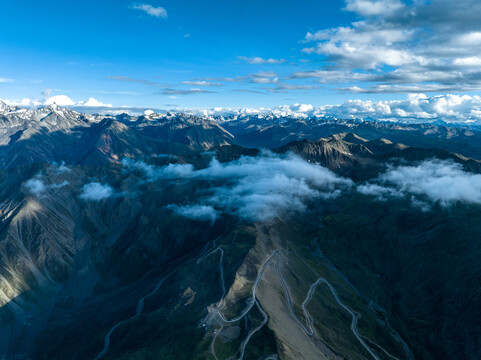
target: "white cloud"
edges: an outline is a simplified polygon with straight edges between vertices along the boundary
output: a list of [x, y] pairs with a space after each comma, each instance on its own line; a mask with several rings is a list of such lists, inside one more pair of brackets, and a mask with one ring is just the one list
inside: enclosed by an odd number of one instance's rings
[[80, 197], [85, 200], [98, 201], [114, 196], [114, 190], [110, 185], [106, 184], [102, 184], [98, 182], [92, 182], [84, 185], [81, 192]]
[[276, 72], [272, 71], [262, 71], [249, 75], [250, 78], [257, 78], [255, 77], [262, 78], [273, 78], [278, 77], [278, 74]]
[[[208, 109], [196, 108], [198, 109], [177, 108], [176, 111], [199, 116], [232, 115], [266, 115], [271, 114], [284, 117], [305, 118], [310, 116], [325, 117], [333, 117], [345, 119], [364, 119], [371, 118], [384, 121], [395, 121], [419, 123], [432, 122], [440, 120], [453, 124], [470, 124], [481, 125], [481, 97], [477, 96], [448, 94], [429, 97], [422, 93], [412, 93], [402, 100], [375, 101], [367, 100], [348, 100], [341, 104], [331, 104], [315, 107], [309, 104], [303, 104], [283, 105], [271, 108], [225, 108], [219, 107]], [[118, 114], [126, 112], [133, 114], [143, 114], [147, 111], [163, 112], [158, 109], [119, 107], [113, 107], [109, 104], [104, 104], [94, 99], [88, 101], [75, 103], [72, 99], [67, 98], [66, 103], [74, 102], [73, 108], [80, 111], [109, 114]], [[6, 105], [32, 107], [46, 104], [37, 100], [24, 99], [20, 100], [3, 100]], [[286, 89], [296, 89], [301, 90], [305, 87], [293, 87], [280, 83], [276, 87], [267, 91], [282, 91]], [[189, 90], [172, 90], [171, 94], [198, 93], [199, 89]], [[50, 97], [49, 103], [55, 102], [56, 97]], [[98, 106], [88, 106], [97, 103]]]
[[91, 97], [86, 102], [80, 101], [77, 105], [77, 106], [94, 107], [112, 107], [112, 105], [110, 104], [106, 104], [101, 102], [96, 99]]
[[106, 108], [110, 108], [114, 107], [110, 104], [104, 103], [92, 97], [85, 101], [80, 101], [76, 102], [66, 95], [60, 95], [50, 96], [52, 89], [47, 89], [41, 93], [45, 100], [42, 101], [35, 99], [24, 98], [20, 100], [4, 100], [5, 103], [12, 106], [31, 107], [36, 107], [44, 105], [51, 105], [55, 103], [60, 106], [73, 107], [94, 108], [92, 109]]
[[166, 88], [168, 89], [164, 89], [161, 93], [165, 95], [188, 95], [199, 94], [216, 93], [213, 91], [211, 91], [203, 89], [198, 88], [182, 89], [176, 89]]
[[453, 64], [455, 65], [462, 66], [481, 66], [481, 57], [477, 56], [469, 56], [471, 57], [456, 58], [453, 60]]
[[42, 179], [38, 178], [28, 180], [25, 184], [25, 186], [30, 193], [34, 195], [38, 196], [42, 194], [47, 190], [47, 186], [44, 183]]
[[250, 64], [281, 64], [286, 62], [286, 60], [281, 58], [282, 59], [276, 59], [270, 58], [266, 59], [261, 57], [253, 57], [239, 56], [238, 59], [244, 61], [248, 62]]
[[397, 67], [410, 64], [414, 64], [427, 61], [420, 56], [411, 53], [409, 49], [393, 46], [396, 44], [403, 43], [412, 38], [413, 34], [411, 30], [385, 28], [381, 25], [362, 22], [358, 22], [349, 27], [340, 27], [333, 29], [319, 31], [315, 34], [307, 33], [304, 41], [319, 41], [317, 46], [303, 49], [305, 53], [310, 54], [315, 53], [329, 56], [337, 67], [345, 67], [351, 69], [374, 69], [383, 65]]
[[311, 85], [305, 85], [291, 84], [281, 83], [276, 86], [276, 87], [272, 89], [268, 89], [269, 91], [274, 92], [278, 91], [295, 90], [308, 90], [317, 89], [318, 87], [319, 86]]
[[210, 207], [214, 206], [224, 212], [234, 214], [246, 219], [254, 221], [267, 221], [283, 214], [290, 214], [306, 210], [306, 202], [315, 199], [324, 199], [338, 196], [343, 189], [350, 188], [353, 184], [351, 180], [339, 177], [327, 169], [317, 165], [311, 164], [296, 156], [292, 155], [281, 156], [270, 153], [264, 153], [256, 157], [242, 157], [238, 160], [223, 164], [214, 159], [207, 168], [196, 170], [190, 165], [171, 164], [161, 168], [130, 160], [123, 161], [123, 165], [129, 170], [136, 169], [144, 173], [148, 181], [162, 180], [183, 179], [190, 181], [203, 180], [209, 180], [212, 184], [205, 196], [198, 205]]
[[196, 86], [220, 86], [223, 84], [216, 82], [210, 82], [203, 80], [192, 80], [190, 81], [183, 81], [182, 84]]
[[14, 82], [14, 80], [12, 79], [4, 78], [0, 78], [0, 83], [7, 83]]
[[254, 77], [251, 81], [251, 83], [260, 84], [276, 84], [280, 81], [279, 80], [277, 77]]
[[326, 105], [318, 107], [314, 107], [305, 105], [282, 106], [262, 111], [285, 116], [333, 116], [338, 118], [351, 119], [357, 118], [362, 119], [371, 118], [388, 121], [419, 122], [432, 122], [438, 120], [442, 120], [450, 123], [465, 124], [481, 124], [481, 96], [455, 95], [451, 94], [428, 97], [423, 94], [411, 94], [404, 100], [378, 101], [349, 100], [339, 105]]
[[152, 16], [159, 18], [167, 18], [168, 16], [166, 9], [162, 7], [155, 7], [151, 5], [147, 4], [134, 4], [130, 6], [132, 7], [130, 8], [135, 9], [143, 11]]
[[[267, 115], [271, 114], [282, 117], [305, 118], [312, 116], [321, 117], [334, 117], [342, 119], [375, 119], [383, 121], [398, 121], [406, 123], [428, 123], [441, 120], [451, 124], [467, 125], [481, 125], [481, 97], [477, 96], [448, 94], [429, 97], [422, 93], [414, 93], [401, 100], [374, 101], [370, 100], [348, 100], [340, 104], [331, 104], [315, 107], [310, 104], [304, 104], [282, 105], [271, 108], [226, 108], [220, 107], [204, 109], [200, 108], [193, 109], [185, 108], [177, 108], [176, 111], [198, 116], [205, 116], [209, 117], [218, 115], [227, 116]], [[145, 110], [152, 110], [144, 108], [93, 108], [96, 112], [111, 113], [120, 113], [125, 112], [143, 114]], [[18, 102], [4, 101], [10, 105], [18, 105]], [[279, 89], [284, 88], [279, 83]], [[160, 109], [155, 112], [162, 112]], [[83, 109], [88, 110], [87, 106]]]
[[122, 165], [127, 169], [140, 171], [146, 175], [148, 181], [154, 181], [163, 178], [167, 179], [184, 178], [191, 177], [194, 172], [194, 167], [189, 164], [170, 164], [162, 168], [158, 168], [152, 165], [147, 164], [142, 161], [135, 161], [131, 159], [125, 158], [122, 161]]
[[356, 13], [360, 18], [347, 26], [334, 27], [306, 33], [303, 43], [315, 43], [303, 49], [304, 53], [321, 55], [319, 72], [333, 72], [333, 75], [322, 76], [326, 83], [353, 82], [350, 86], [340, 89], [346, 91], [374, 93], [393, 92], [405, 93], [420, 92], [459, 92], [481, 90], [481, 62], [478, 49], [481, 42], [481, 24], [477, 15], [481, 10], [481, 3], [476, 0], [462, 0], [454, 2], [447, 0], [419, 1], [381, 0], [347, 0], [344, 10]]
[[367, 195], [372, 195], [382, 199], [392, 196], [397, 197], [416, 195], [422, 198], [413, 198], [416, 200], [415, 204], [425, 204], [421, 201], [425, 198], [434, 202], [438, 202], [443, 206], [448, 206], [458, 202], [481, 204], [481, 175], [471, 173], [464, 171], [461, 165], [450, 161], [433, 159], [426, 161], [414, 166], [405, 166], [389, 167], [387, 171], [374, 181], [377, 183], [366, 184], [358, 187], [358, 191]]
[[10, 106], [32, 107], [34, 107], [44, 105], [44, 102], [42, 102], [36, 99], [33, 100], [28, 98], [25, 98], [21, 99], [2, 99], [1, 101]]
[[69, 97], [65, 95], [55, 95], [57, 96], [50, 97], [45, 101], [45, 105], [50, 105], [55, 103], [56, 104], [60, 106], [69, 106], [76, 105], [76, 103]]
[[71, 168], [68, 167], [64, 164], [66, 163], [62, 161], [60, 164], [56, 163], [53, 163], [52, 166], [54, 170], [57, 174], [63, 174], [71, 172]]
[[41, 175], [37, 175], [37, 176], [25, 182], [25, 187], [28, 191], [30, 193], [38, 197], [40, 197], [44, 195], [44, 193], [52, 189], [58, 189], [65, 186], [69, 184], [69, 182], [65, 180], [62, 183], [46, 184], [45, 183], [42, 176]]
[[353, 12], [363, 16], [374, 16], [383, 15], [385, 16], [390, 15], [397, 11], [400, 11], [405, 5], [399, 0], [346, 0], [346, 5], [345, 10]]
[[212, 206], [206, 205], [186, 205], [180, 206], [174, 204], [172, 205], [166, 206], [177, 214], [193, 220], [206, 221], [213, 223], [218, 219], [219, 213]]
[[405, 195], [398, 190], [393, 188], [386, 187], [381, 185], [375, 184], [369, 183], [371, 184], [364, 184], [357, 187], [357, 191], [365, 195], [373, 196], [380, 200], [386, 200], [393, 197], [401, 197]]

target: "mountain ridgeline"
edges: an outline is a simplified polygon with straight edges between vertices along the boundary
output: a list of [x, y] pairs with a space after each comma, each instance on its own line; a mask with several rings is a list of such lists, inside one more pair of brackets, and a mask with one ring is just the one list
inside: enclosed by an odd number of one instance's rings
[[53, 105], [29, 110], [0, 104], [0, 359], [271, 359], [481, 359], [481, 185], [481, 129], [433, 124], [407, 124], [322, 118], [296, 118], [265, 116], [198, 117], [184, 114], [116, 115], [89, 115]]

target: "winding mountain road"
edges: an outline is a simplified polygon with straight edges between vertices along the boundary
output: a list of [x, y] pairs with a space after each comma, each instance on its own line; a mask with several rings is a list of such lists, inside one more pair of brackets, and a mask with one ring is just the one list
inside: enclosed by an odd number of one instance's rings
[[352, 318], [351, 327], [351, 331], [361, 344], [375, 360], [380, 360], [380, 359], [365, 342], [362, 338], [357, 329], [358, 315], [343, 303], [341, 301], [338, 296], [337, 292], [329, 282], [325, 278], [321, 277], [315, 282], [321, 282], [326, 284], [329, 288], [334, 298], [338, 304], [350, 314]]
[[95, 360], [102, 358], [108, 351], [110, 346], [110, 338], [113, 332], [118, 328], [124, 324], [138, 317], [142, 313], [144, 306], [145, 299], [146, 299], [155, 294], [160, 288], [166, 279], [170, 277], [175, 271], [174, 270], [159, 281], [154, 289], [149, 293], [140, 299], [137, 304], [136, 313], [129, 318], [118, 323], [111, 328], [109, 332], [105, 335], [104, 340], [104, 346], [101, 352], [96, 356]]
[[215, 307], [210, 307], [209, 309], [217, 314], [221, 319], [225, 323], [233, 323], [238, 321], [242, 319], [251, 309], [254, 305], [256, 301], [256, 290], [259, 283], [265, 271], [266, 267], [272, 259], [277, 253], [278, 255], [278, 250], [275, 250], [273, 254], [268, 257], [263, 263], [261, 267], [261, 271], [258, 274], [254, 283], [252, 290], [252, 296], [248, 300], [248, 304], [246, 308], [241, 312], [241, 314], [229, 320], [225, 318], [223, 314]]
[[[97, 360], [103, 357], [109, 350], [111, 341], [110, 340], [112, 333], [118, 328], [124, 324], [140, 316], [143, 310], [144, 306], [145, 300], [153, 295], [158, 292], [164, 282], [171, 276], [178, 271], [181, 266], [179, 265], [158, 282], [153, 290], [138, 301], [135, 314], [129, 318], [119, 322], [112, 327], [104, 337], [104, 347], [98, 354], [94, 359]], [[207, 252], [209, 247], [215, 247], [216, 241], [221, 238], [224, 234], [218, 237], [210, 242], [206, 244], [207, 250], [204, 251]], [[197, 264], [218, 249], [214, 249], [214, 250], [210, 252], [200, 256], [196, 262]], [[188, 260], [184, 265], [184, 266], [192, 262], [194, 260]], [[224, 292], [225, 293], [224, 281], [222, 281]], [[223, 280], [223, 271], [221, 268], [221, 275]], [[221, 255], [223, 258], [223, 250]]]
[[247, 336], [241, 344], [239, 350], [240, 356], [237, 360], [242, 360], [244, 356], [246, 347], [253, 335], [258, 331], [267, 323], [268, 319], [267, 313], [262, 308], [256, 298], [256, 289], [264, 273], [267, 266], [274, 256], [278, 254], [277, 250], [264, 261], [253, 285], [252, 292], [252, 296], [248, 301], [248, 306], [242, 311], [240, 315], [229, 320], [225, 318], [225, 317], [220, 311], [222, 307], [225, 295], [225, 290], [223, 270], [222, 262], [224, 253], [220, 247], [213, 250], [198, 260], [198, 264], [211, 254], [219, 249], [221, 250], [220, 265], [220, 272], [223, 291], [223, 295], [219, 302], [214, 306], [210, 306], [208, 309], [209, 313], [213, 313], [221, 319], [222, 323], [220, 328], [216, 331], [210, 346], [212, 354], [216, 360], [218, 359], [215, 352], [215, 342], [218, 336], [223, 329], [225, 324], [237, 322], [246, 316], [252, 308], [255, 303], [263, 316], [263, 322], [249, 332]]
[[341, 302], [335, 289], [325, 278], [321, 277], [316, 280], [311, 286], [307, 294], [306, 298], [302, 304], [302, 308], [307, 320], [307, 324], [308, 328], [298, 319], [294, 312], [291, 298], [286, 284], [280, 271], [279, 264], [279, 254], [277, 251], [276, 256], [276, 270], [280, 283], [284, 290], [288, 307], [292, 317], [302, 328], [307, 335], [314, 336], [315, 332], [312, 325], [313, 321], [307, 309], [307, 305], [311, 299], [317, 286], [321, 283], [325, 283], [329, 288], [337, 303], [350, 314], [352, 318], [351, 327], [351, 331], [361, 344], [375, 360], [380, 360], [380, 359], [365, 342], [362, 338], [357, 329], [358, 315], [354, 313], [351, 309]]
[[[297, 317], [294, 312], [292, 301], [286, 284], [281, 274], [279, 266], [279, 255], [277, 252], [276, 257], [276, 270], [278, 278], [284, 291], [288, 307], [292, 317], [301, 327], [308, 336], [313, 336], [315, 332], [311, 329], [306, 328], [306, 327]], [[308, 316], [310, 317], [309, 313]], [[311, 296], [312, 298], [312, 293]]]
[[259, 310], [263, 316], [263, 321], [254, 329], [250, 331], [242, 343], [239, 349], [240, 355], [239, 360], [243, 359], [246, 347], [252, 336], [264, 326], [268, 322], [268, 317], [266, 313], [260, 305], [256, 297], [256, 291], [265, 271], [271, 261], [275, 256], [275, 263], [276, 273], [280, 283], [284, 291], [288, 308], [292, 317], [301, 327], [306, 334], [311, 337], [315, 336], [315, 331], [313, 325], [313, 320], [307, 308], [307, 306], [311, 300], [319, 284], [323, 283], [327, 285], [335, 300], [342, 308], [350, 314], [352, 319], [350, 328], [356, 338], [374, 360], [381, 360], [367, 344], [359, 333], [357, 327], [359, 316], [341, 301], [336, 290], [324, 277], [320, 277], [311, 285], [301, 306], [307, 322], [307, 326], [295, 315], [292, 300], [286, 283], [281, 273], [279, 263], [279, 251], [275, 250], [262, 264], [252, 288], [252, 295], [248, 300], [248, 304], [239, 315], [231, 319], [226, 319], [220, 310], [225, 296], [225, 290], [222, 261], [224, 253], [222, 249], [218, 247], [199, 259], [198, 264], [208, 256], [217, 251], [221, 251], [220, 264], [220, 269], [221, 279], [223, 286], [223, 296], [216, 306], [209, 307], [209, 311], [219, 317], [222, 323], [221, 327], [215, 335], [211, 345], [211, 351], [217, 360], [214, 349], [214, 344], [215, 340], [224, 326], [224, 324], [236, 323], [247, 315], [254, 305], [257, 305]]
[[263, 321], [257, 327], [250, 331], [245, 339], [242, 343], [240, 347], [240, 355], [237, 360], [243, 360], [245, 352], [246, 347], [252, 336], [257, 332], [266, 324], [268, 320], [268, 316], [267, 314], [262, 308], [257, 300], [255, 302], [259, 310], [263, 316]]
[[309, 335], [314, 336], [315, 332], [314, 328], [313, 327], [313, 320], [310, 314], [307, 309], [307, 305], [311, 300], [314, 293], [317, 287], [320, 283], [320, 279], [317, 280], [311, 285], [305, 299], [301, 305], [307, 322], [307, 326], [309, 331]]

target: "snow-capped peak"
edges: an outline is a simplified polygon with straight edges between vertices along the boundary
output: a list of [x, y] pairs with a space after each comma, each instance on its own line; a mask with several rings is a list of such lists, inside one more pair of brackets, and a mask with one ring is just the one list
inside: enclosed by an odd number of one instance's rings
[[46, 108], [49, 108], [53, 110], [58, 110], [61, 108], [54, 102], [46, 106]]
[[17, 108], [13, 106], [11, 106], [6, 103], [1, 99], [0, 100], [0, 114], [6, 113], [9, 112], [15, 111]]
[[66, 108], [64, 109], [58, 105], [54, 102], [53, 103], [46, 105], [37, 110], [44, 111], [51, 113], [53, 112], [54, 113], [60, 114], [64, 112], [64, 110], [68, 111], [70, 110]]

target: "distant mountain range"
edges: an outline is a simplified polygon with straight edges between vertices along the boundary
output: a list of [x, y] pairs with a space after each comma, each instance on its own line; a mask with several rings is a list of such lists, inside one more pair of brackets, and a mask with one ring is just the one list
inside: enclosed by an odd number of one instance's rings
[[115, 115], [89, 115], [53, 105], [27, 110], [0, 102], [0, 359], [440, 359], [481, 359], [481, 308], [479, 300], [481, 279], [481, 131], [475, 127], [456, 127], [443, 124], [407, 124], [320, 118], [264, 116], [199, 117], [185, 114]]

